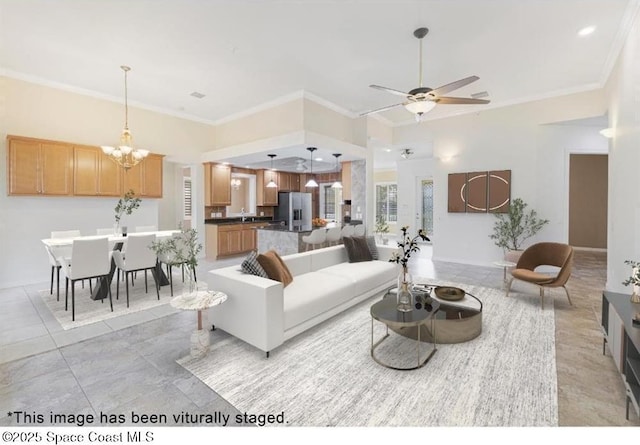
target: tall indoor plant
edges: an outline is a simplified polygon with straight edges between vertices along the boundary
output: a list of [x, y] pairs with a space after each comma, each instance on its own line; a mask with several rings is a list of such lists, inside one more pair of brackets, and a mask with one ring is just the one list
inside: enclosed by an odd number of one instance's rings
[[549, 223], [549, 220], [539, 218], [536, 211], [532, 209], [527, 212], [528, 205], [520, 198], [515, 198], [510, 204], [508, 213], [504, 214], [495, 214], [497, 220], [494, 225], [493, 232], [489, 237], [494, 240], [496, 245], [505, 251], [505, 260], [509, 261], [516, 262], [522, 252], [524, 241], [538, 233], [545, 225]]
[[160, 261], [170, 265], [184, 265], [186, 269], [187, 279], [190, 294], [195, 291], [197, 283], [196, 272], [196, 268], [198, 264], [198, 255], [201, 251], [203, 247], [198, 241], [198, 235], [195, 228], [185, 229], [180, 222], [179, 228], [181, 232], [169, 238], [160, 240], [153, 242], [150, 247], [156, 254]]

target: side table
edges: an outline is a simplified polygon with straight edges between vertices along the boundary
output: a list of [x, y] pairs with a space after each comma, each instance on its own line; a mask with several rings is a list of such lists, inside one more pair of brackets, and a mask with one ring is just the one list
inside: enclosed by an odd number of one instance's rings
[[512, 268], [516, 266], [516, 263], [510, 261], [503, 260], [499, 261], [496, 261], [492, 264], [498, 267], [503, 267], [503, 282], [506, 283], [507, 281], [507, 270], [508, 268]]
[[192, 334], [190, 340], [190, 352], [192, 357], [197, 358], [201, 357], [207, 354], [210, 343], [209, 331], [202, 329], [202, 310], [221, 304], [227, 300], [227, 295], [221, 292], [204, 290], [198, 290], [197, 292], [191, 293], [184, 293], [173, 298], [170, 302], [171, 306], [183, 310], [193, 310], [197, 311], [197, 328]]

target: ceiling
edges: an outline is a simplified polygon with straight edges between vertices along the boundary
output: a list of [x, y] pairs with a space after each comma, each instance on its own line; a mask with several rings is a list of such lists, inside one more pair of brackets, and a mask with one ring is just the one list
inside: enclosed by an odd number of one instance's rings
[[[132, 66], [128, 81], [130, 104], [211, 123], [301, 90], [328, 101], [355, 116], [365, 111], [401, 102], [402, 98], [368, 87], [373, 83], [405, 91], [418, 86], [419, 43], [412, 33], [418, 27], [428, 27], [430, 31], [423, 41], [424, 85], [434, 88], [474, 74], [481, 79], [448, 95], [461, 96], [487, 91], [491, 105], [439, 105], [427, 115], [433, 118], [599, 87], [606, 79], [625, 36], [629, 17], [638, 3], [634, 0], [474, 0], [370, 1], [216, 0], [114, 0], [104, 1], [58, 0], [0, 0], [0, 73], [29, 80], [61, 85], [121, 101], [123, 94], [122, 64]], [[379, 114], [395, 126], [413, 122], [412, 115], [401, 107]], [[588, 25], [597, 27], [591, 35], [581, 38], [577, 32]], [[194, 91], [206, 95], [200, 99], [190, 96]]]

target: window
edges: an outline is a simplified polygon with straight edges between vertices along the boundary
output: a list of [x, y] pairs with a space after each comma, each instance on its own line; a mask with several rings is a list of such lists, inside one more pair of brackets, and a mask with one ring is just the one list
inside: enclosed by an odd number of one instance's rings
[[331, 187], [333, 183], [321, 183], [319, 186], [319, 200], [320, 208], [319, 216], [330, 221], [340, 221], [341, 215], [342, 189], [333, 188]]
[[380, 217], [382, 217], [386, 223], [397, 222], [397, 184], [388, 183], [390, 184], [376, 184], [376, 220]]
[[192, 215], [192, 200], [191, 177], [183, 177], [183, 193], [184, 215], [184, 219], [190, 219]]

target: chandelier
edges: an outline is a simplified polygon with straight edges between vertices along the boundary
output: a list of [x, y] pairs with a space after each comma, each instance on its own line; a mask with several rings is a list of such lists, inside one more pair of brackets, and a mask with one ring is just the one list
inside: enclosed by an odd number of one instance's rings
[[125, 124], [121, 135], [119, 144], [115, 147], [111, 146], [101, 146], [102, 151], [112, 160], [127, 170], [141, 162], [149, 154], [148, 150], [133, 148], [132, 136], [128, 126], [128, 107], [127, 84], [127, 73], [132, 69], [126, 65], [119, 67], [124, 71], [125, 99]]

